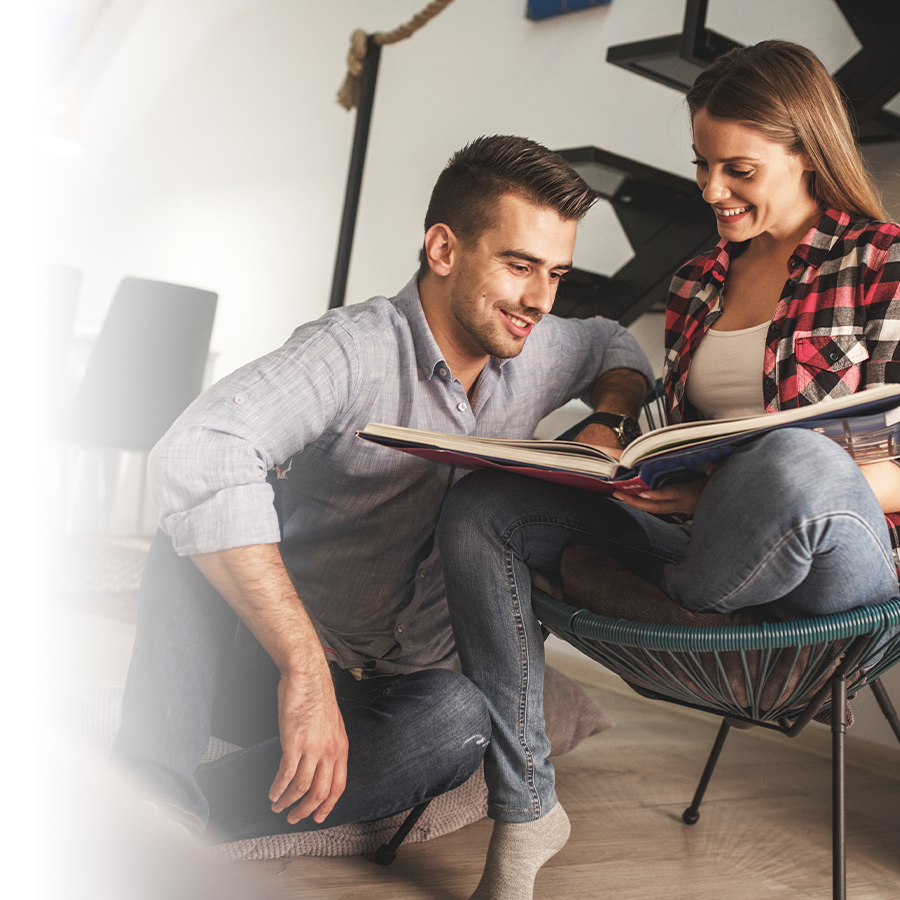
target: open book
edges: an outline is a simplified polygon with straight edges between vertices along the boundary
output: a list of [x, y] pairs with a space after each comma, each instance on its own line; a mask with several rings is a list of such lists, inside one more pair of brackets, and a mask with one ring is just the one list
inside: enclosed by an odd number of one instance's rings
[[575, 442], [501, 439], [465, 436], [373, 423], [357, 433], [360, 438], [439, 462], [466, 467], [492, 467], [601, 492], [635, 492], [702, 475], [708, 463], [725, 457], [742, 444], [768, 431], [786, 427], [801, 427], [818, 431], [840, 444], [859, 463], [900, 457], [900, 385], [882, 385], [836, 400], [826, 400], [814, 405], [757, 416], [677, 424], [651, 431], [632, 442], [617, 460], [600, 448]]

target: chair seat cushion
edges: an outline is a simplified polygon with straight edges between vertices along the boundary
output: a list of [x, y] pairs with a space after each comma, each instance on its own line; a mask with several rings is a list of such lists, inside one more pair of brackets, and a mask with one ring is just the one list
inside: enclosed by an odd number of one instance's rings
[[[580, 648], [618, 674], [639, 692], [714, 708], [720, 712], [753, 719], [770, 719], [769, 715], [804, 706], [833, 673], [849, 640], [794, 647], [759, 650], [681, 651], [615, 647], [581, 639]], [[746, 609], [727, 614], [687, 611], [665, 594], [597, 550], [588, 546], [572, 545], [563, 552], [561, 564], [565, 603], [611, 619], [683, 628], [724, 628], [758, 625], [761, 620], [757, 612]]]

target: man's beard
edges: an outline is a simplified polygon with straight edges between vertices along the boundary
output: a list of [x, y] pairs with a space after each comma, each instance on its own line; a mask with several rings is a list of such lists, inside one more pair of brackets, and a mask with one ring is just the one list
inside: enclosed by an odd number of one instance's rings
[[[491, 307], [482, 317], [478, 313], [484, 308], [476, 308], [471, 301], [471, 296], [468, 291], [469, 282], [467, 269], [464, 267], [460, 269], [458, 280], [451, 291], [450, 302], [451, 313], [477, 347], [486, 354], [502, 359], [513, 358], [519, 355], [524, 348], [527, 337], [518, 338], [509, 334], [504, 334], [494, 315], [497, 307]], [[536, 324], [540, 321], [541, 315], [526, 317], [518, 313], [511, 313], [520, 318], [526, 318]]]

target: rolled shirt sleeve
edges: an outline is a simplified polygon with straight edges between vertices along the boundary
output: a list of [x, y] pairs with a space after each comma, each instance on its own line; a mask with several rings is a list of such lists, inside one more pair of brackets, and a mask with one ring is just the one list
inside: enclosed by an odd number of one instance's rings
[[241, 368], [206, 390], [179, 418], [150, 454], [149, 477], [152, 495], [160, 510], [160, 526], [171, 538], [178, 554], [187, 555], [281, 540], [272, 489], [266, 480], [268, 471], [292, 457], [317, 438], [341, 412], [353, 390], [358, 374], [358, 358], [354, 338], [335, 316], [329, 321], [322, 320], [299, 327], [283, 347]]

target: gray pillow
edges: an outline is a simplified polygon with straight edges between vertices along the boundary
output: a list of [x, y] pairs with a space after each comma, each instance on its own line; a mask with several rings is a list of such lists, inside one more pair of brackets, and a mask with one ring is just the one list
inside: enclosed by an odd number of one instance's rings
[[[212, 850], [228, 860], [252, 859], [271, 859], [295, 855], [316, 856], [339, 856], [371, 853], [392, 837], [407, 815], [403, 813], [373, 822], [350, 824], [308, 833], [269, 836], [217, 845]], [[611, 727], [612, 721], [581, 688], [561, 673], [548, 667], [545, 674], [546, 730], [551, 741], [553, 756], [558, 756], [572, 749], [585, 738]], [[62, 697], [60, 716], [63, 725], [80, 745], [103, 759], [108, 759], [119, 725], [122, 693], [120, 686], [71, 690]], [[456, 830], [487, 815], [487, 791], [481, 767], [463, 785], [433, 800], [404, 841], [410, 843], [421, 842]], [[236, 748], [213, 737], [203, 761], [215, 759]]]

